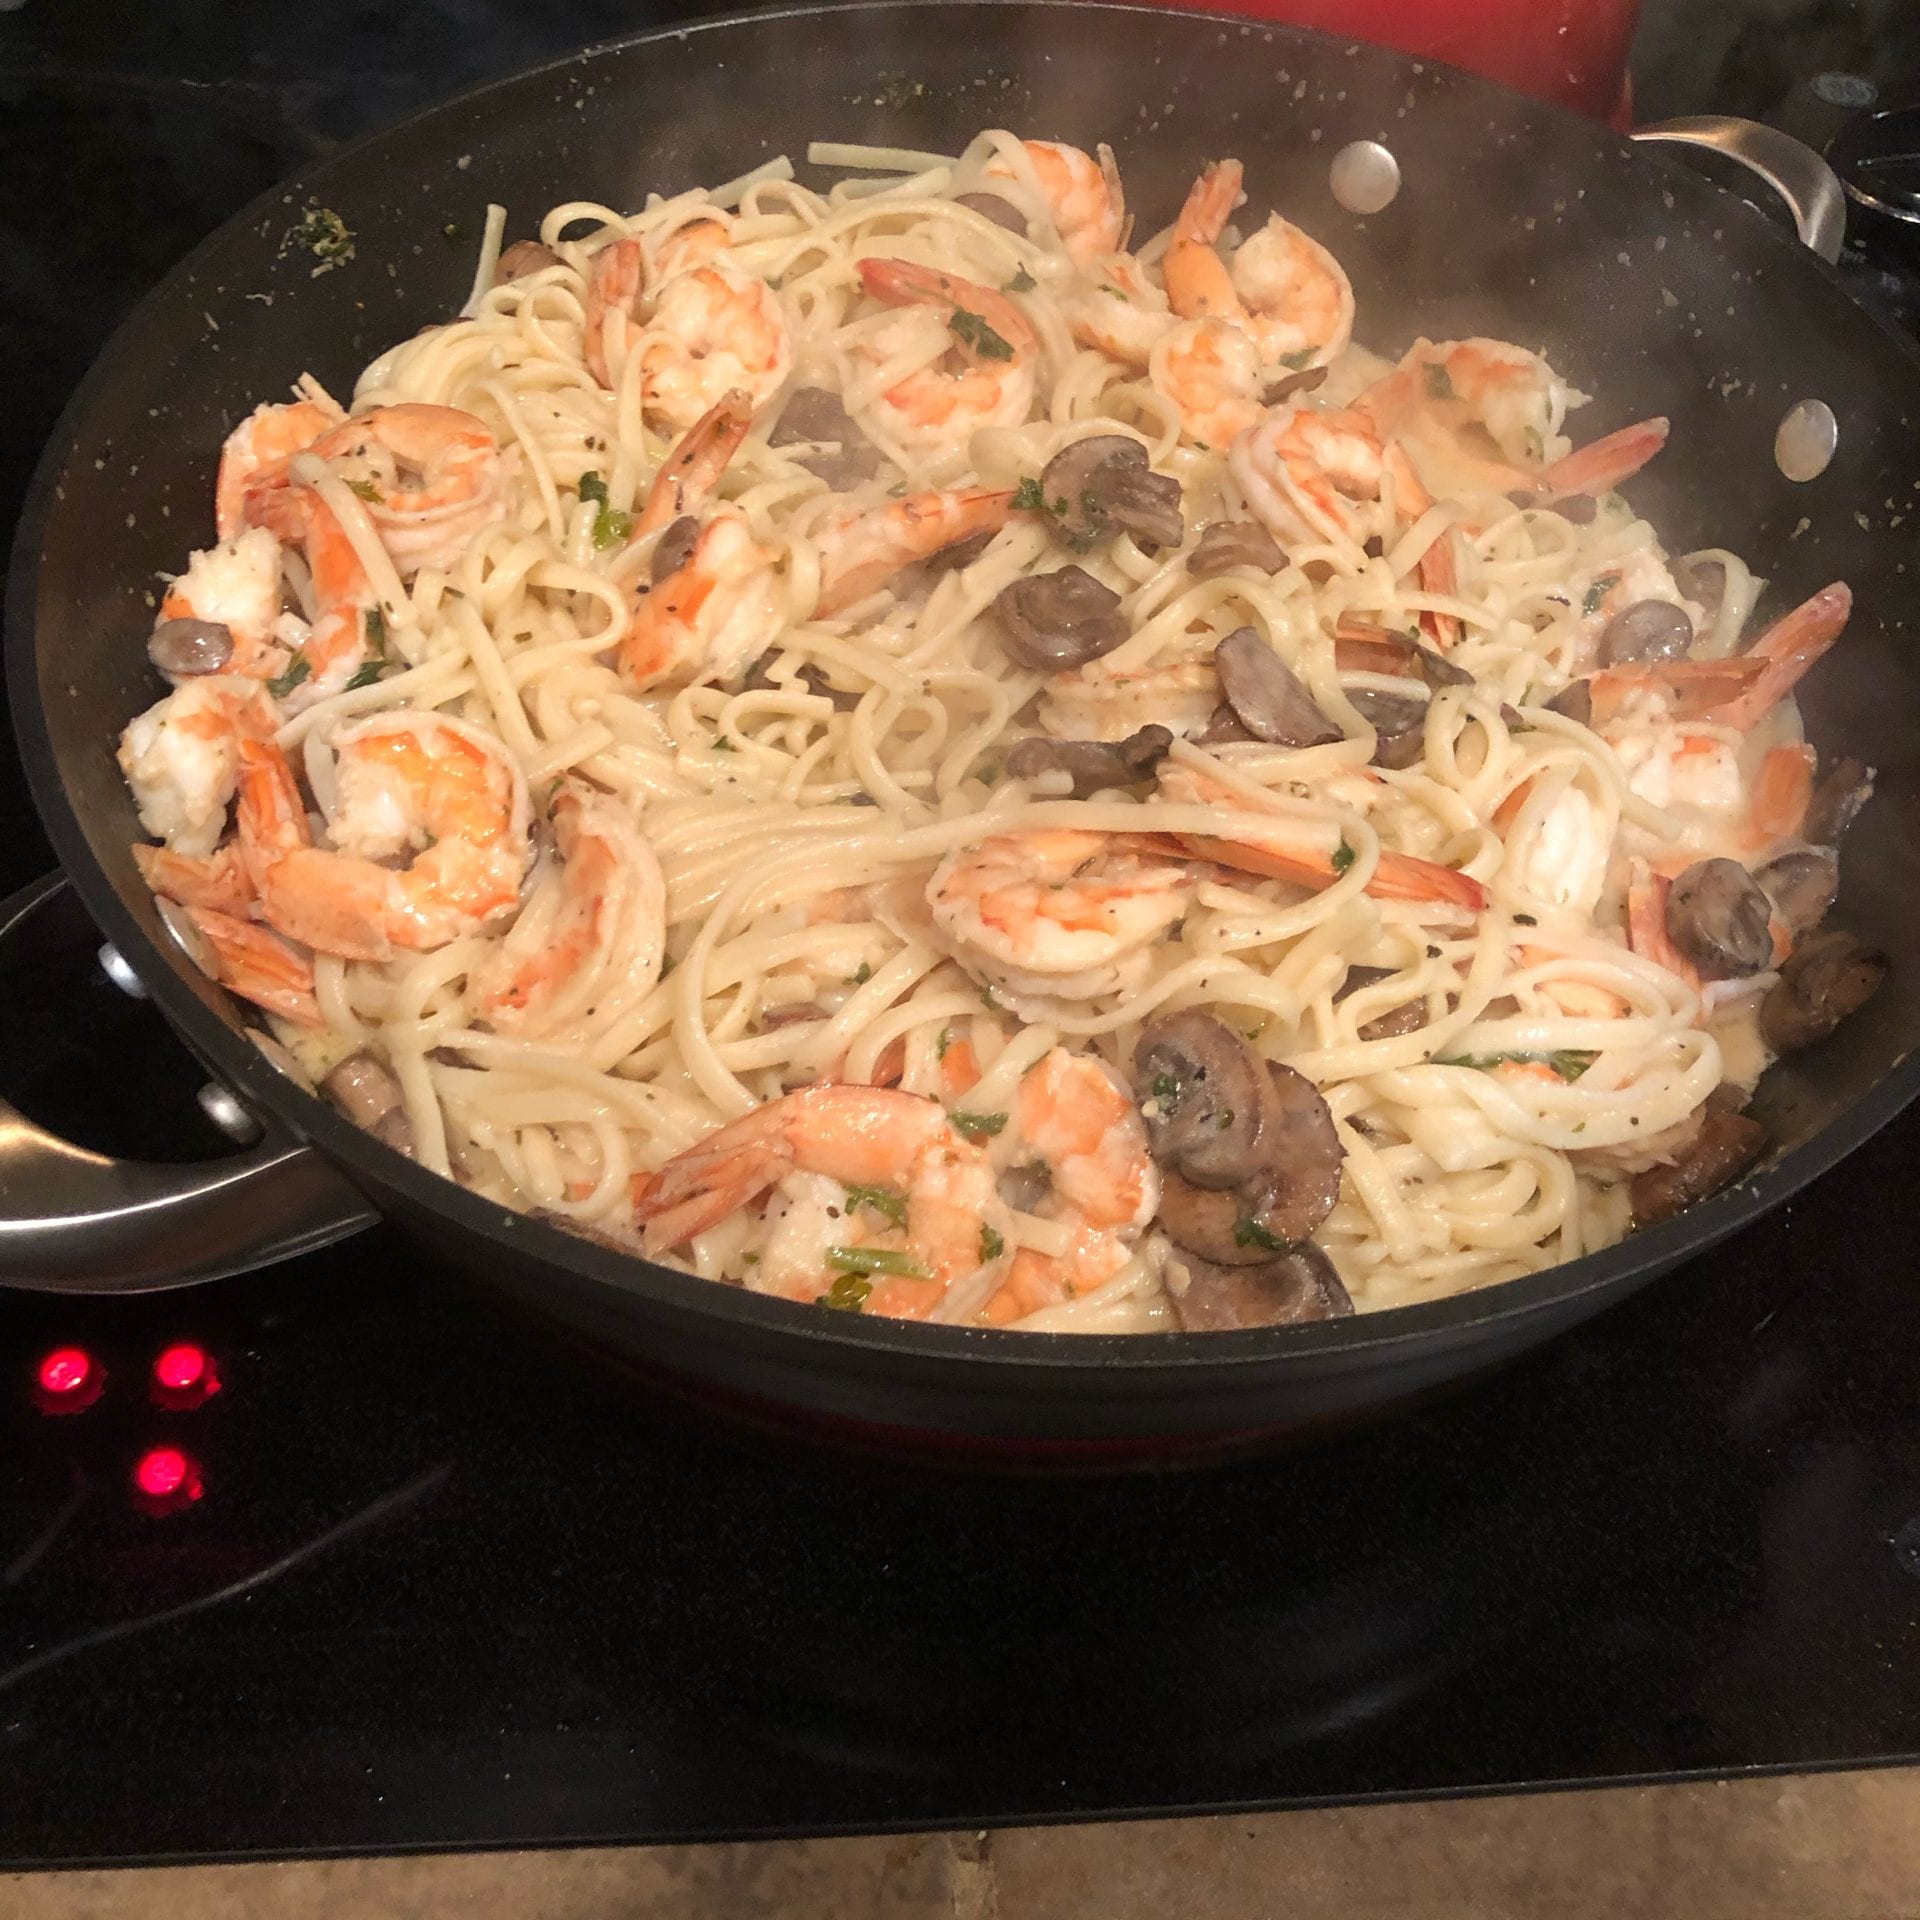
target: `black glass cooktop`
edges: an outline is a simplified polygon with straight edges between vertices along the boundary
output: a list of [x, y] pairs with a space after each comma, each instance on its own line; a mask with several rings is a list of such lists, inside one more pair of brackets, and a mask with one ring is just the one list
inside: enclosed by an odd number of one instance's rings
[[[1315, 1449], [1209, 1468], [1043, 1478], [869, 1458], [688, 1406], [486, 1307], [386, 1230], [280, 1269], [192, 1293], [105, 1305], [0, 1297], [0, 1863], [916, 1827], [1889, 1761], [1920, 1757], [1920, 1296], [1909, 1234], [1914, 1115], [1777, 1216], [1552, 1349], [1444, 1403]], [[451, 84], [644, 19], [641, 8], [448, 0], [392, 10], [313, 0], [296, 35], [269, 8], [30, 5], [0, 19], [0, 333], [11, 365], [47, 368], [0, 447], [0, 506], [10, 507], [30, 447], [118, 312], [201, 232], [305, 154]], [[0, 963], [0, 1090], [101, 1147], [175, 1154], [214, 1150], [190, 1065], [147, 1009], [112, 987], [71, 918], [57, 950]], [[1759, 45], [1744, 27], [1690, 98], [1641, 79], [1659, 112], [1724, 103], [1817, 118], [1847, 89], [1898, 79], [1869, 7], [1816, 7]], [[0, 883], [24, 883], [45, 861], [8, 765]], [[1899, 299], [1912, 283], [1873, 263], [1862, 286]]]

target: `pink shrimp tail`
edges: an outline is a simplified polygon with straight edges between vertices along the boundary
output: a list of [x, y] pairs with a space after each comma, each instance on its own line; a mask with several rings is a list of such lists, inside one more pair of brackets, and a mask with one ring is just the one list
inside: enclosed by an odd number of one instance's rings
[[262, 927], [211, 907], [188, 907], [191, 922], [208, 944], [221, 985], [262, 1007], [302, 1026], [320, 1027], [325, 1023], [314, 992], [312, 961], [286, 941]]
[[1852, 592], [1844, 582], [1836, 582], [1820, 590], [1777, 622], [1740, 658], [1764, 663], [1744, 692], [1705, 715], [1745, 732], [1793, 690], [1805, 673], [1832, 648], [1846, 628], [1852, 608]]
[[1623, 428], [1581, 448], [1543, 469], [1533, 480], [1535, 497], [1544, 504], [1575, 495], [1597, 496], [1618, 486], [1644, 467], [1665, 447], [1671, 427], [1667, 418], [1657, 417]]
[[[1036, 349], [1039, 340], [1023, 311], [1006, 294], [960, 277], [898, 258], [864, 257], [856, 265], [865, 291], [887, 305], [942, 305], [984, 320], [1006, 345], [1021, 353]], [[976, 358], [1005, 359], [1007, 355], [987, 351], [956, 333], [956, 345]]]
[[631, 538], [636, 539], [668, 525], [710, 492], [747, 437], [752, 424], [752, 397], [744, 388], [732, 388], [690, 428], [664, 460], [651, 485], [642, 510], [633, 523]]

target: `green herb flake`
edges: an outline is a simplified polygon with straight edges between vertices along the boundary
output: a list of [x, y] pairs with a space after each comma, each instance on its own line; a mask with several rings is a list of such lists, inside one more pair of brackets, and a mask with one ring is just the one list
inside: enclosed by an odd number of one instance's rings
[[991, 1011], [1000, 1011], [1001, 1004], [997, 997], [994, 985], [990, 982], [985, 982], [980, 985], [979, 992], [983, 1005]]
[[1015, 348], [980, 315], [962, 307], [956, 307], [949, 316], [948, 325], [957, 338], [980, 360], [1010, 361], [1014, 358]]
[[1038, 284], [1023, 264], [1016, 269], [1012, 278], [1005, 284], [1004, 291], [1011, 293], [1023, 293], [1033, 291]]
[[1021, 480], [1013, 495], [1011, 506], [1015, 511], [1039, 512], [1047, 510], [1041, 483], [1037, 477], [1029, 476]]
[[972, 771], [972, 777], [989, 786], [994, 785], [1000, 777], [1002, 769], [997, 762], [989, 760], [980, 762]]
[[1596, 578], [1583, 597], [1582, 608], [1584, 614], [1591, 615], [1597, 612], [1613, 588], [1618, 584], [1620, 577], [1619, 573], [1607, 573]]
[[953, 1128], [966, 1139], [976, 1143], [999, 1135], [1007, 1124], [1008, 1116], [1005, 1112], [981, 1113], [954, 1111], [948, 1115]]
[[590, 470], [581, 476], [577, 489], [579, 498], [584, 502], [605, 506], [610, 501], [606, 482], [597, 470]]
[[1003, 1236], [990, 1225], [982, 1224], [980, 1236], [980, 1246], [981, 1260], [983, 1264], [995, 1260], [1004, 1252], [1005, 1244]]
[[1517, 912], [1512, 916], [1515, 924], [1528, 927], [1533, 927], [1538, 925], [1537, 917], [1527, 913]]
[[605, 551], [625, 544], [631, 533], [633, 516], [629, 513], [602, 504], [595, 516], [592, 538], [596, 550]]
[[936, 1040], [936, 1060], [943, 1060], [954, 1041], [954, 1030], [950, 1024], [942, 1028]]
[[296, 655], [282, 674], [267, 681], [267, 690], [276, 699], [283, 699], [311, 676], [311, 662], [303, 655]]
[[354, 691], [376, 684], [380, 681], [386, 662], [381, 658], [373, 658], [363, 663], [345, 684], [344, 691]]
[[855, 974], [849, 977], [848, 984], [857, 986], [866, 984], [873, 976], [873, 970], [869, 962], [863, 960]]
[[1545, 462], [1545, 446], [1543, 438], [1538, 429], [1528, 426], [1524, 431], [1524, 446], [1528, 459], [1537, 466]]
[[860, 1312], [872, 1290], [871, 1282], [852, 1272], [843, 1272], [833, 1282], [827, 1291], [817, 1296], [815, 1304], [834, 1310]]
[[925, 1266], [906, 1253], [886, 1248], [830, 1246], [826, 1252], [826, 1263], [844, 1275], [871, 1275], [877, 1273], [927, 1280], [931, 1275]]
[[319, 263], [312, 271], [317, 276], [352, 259], [355, 252], [353, 233], [336, 211], [309, 203], [296, 223], [287, 230], [278, 251], [281, 258], [293, 247], [310, 252]]
[[380, 607], [370, 607], [364, 613], [364, 631], [368, 643], [384, 655], [388, 645], [389, 632], [385, 615]]
[[1173, 1074], [1162, 1073], [1154, 1076], [1149, 1087], [1150, 1097], [1166, 1112], [1180, 1100], [1183, 1089], [1179, 1078]]
[[1250, 1217], [1242, 1217], [1234, 1222], [1233, 1235], [1236, 1247], [1257, 1246], [1272, 1252], [1285, 1252], [1290, 1243], [1279, 1237]]
[[449, 247], [456, 249], [464, 246], [469, 236], [465, 225], [455, 221], [447, 221], [441, 228], [443, 238]]
[[1480, 1055], [1467, 1055], [1433, 1058], [1430, 1064], [1465, 1068], [1489, 1073], [1503, 1064], [1546, 1064], [1560, 1077], [1570, 1082], [1576, 1080], [1587, 1071], [1597, 1057], [1594, 1052], [1578, 1050], [1559, 1050], [1545, 1054], [1529, 1051], [1511, 1051]]
[[713, 751], [730, 753], [736, 750], [734, 742], [724, 734], [716, 734], [711, 741]]
[[1343, 837], [1331, 856], [1331, 867], [1336, 876], [1345, 874], [1355, 861], [1356, 856], [1355, 852]]
[[1443, 363], [1429, 361], [1424, 368], [1426, 386], [1429, 397], [1440, 400], [1452, 400], [1458, 397], [1449, 371]]
[[383, 504], [384, 497], [371, 480], [359, 479], [345, 481], [347, 488], [363, 501], [372, 504]]
[[1561, 1078], [1570, 1082], [1577, 1080], [1591, 1067], [1597, 1057], [1596, 1052], [1583, 1050], [1556, 1050], [1546, 1056], [1547, 1062]]
[[850, 1211], [864, 1206], [882, 1215], [896, 1227], [904, 1228], [907, 1223], [907, 1203], [903, 1197], [887, 1189], [850, 1184], [846, 1186], [847, 1203]]

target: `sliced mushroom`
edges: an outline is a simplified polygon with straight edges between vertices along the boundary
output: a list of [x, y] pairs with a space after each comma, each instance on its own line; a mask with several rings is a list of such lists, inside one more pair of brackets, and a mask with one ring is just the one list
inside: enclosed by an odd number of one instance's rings
[[[1361, 1025], [1357, 1035], [1363, 1042], [1399, 1037], [1425, 1027], [1428, 1019], [1427, 1004], [1423, 998], [1416, 998]], [[1399, 969], [1353, 965], [1332, 997], [1334, 1004], [1338, 1004], [1354, 992], [1393, 976]]]
[[147, 643], [148, 658], [163, 673], [179, 678], [221, 673], [233, 656], [234, 642], [230, 629], [222, 623], [191, 618], [174, 618], [161, 623], [154, 630]]
[[972, 192], [955, 196], [956, 204], [969, 208], [1000, 227], [1023, 236], [1029, 232], [1027, 219], [1013, 204], [1001, 196], [988, 192]]
[[[827, 699], [836, 711], [851, 712], [859, 706], [862, 696], [854, 691], [833, 686], [821, 668], [810, 663], [798, 669], [795, 679], [809, 694]], [[742, 682], [743, 691], [779, 689], [784, 685], [770, 677], [769, 662], [775, 657], [769, 652], [758, 657], [748, 668]]]
[[1415, 696], [1370, 689], [1349, 689], [1347, 697], [1375, 731], [1376, 741], [1371, 760], [1375, 765], [1398, 770], [1417, 764], [1425, 752], [1425, 725], [1429, 703]]
[[649, 577], [653, 584], [659, 584], [680, 570], [691, 557], [701, 531], [698, 517], [684, 514], [669, 524], [659, 537], [649, 561]]
[[1264, 1060], [1241, 1037], [1216, 1018], [1194, 1009], [1154, 1017], [1143, 1029], [1134, 1052], [1134, 1085], [1147, 1125], [1150, 1150], [1161, 1167], [1207, 1189], [1225, 1189], [1254, 1176], [1270, 1159], [1274, 1143], [1267, 1136], [1268, 1123], [1279, 1118]]
[[1051, 1194], [1053, 1185], [1049, 1169], [1042, 1160], [1007, 1167], [997, 1176], [996, 1191], [1003, 1204], [1016, 1211], [1031, 1213], [1037, 1212]]
[[1720, 559], [1700, 554], [1691, 554], [1672, 562], [1671, 573], [1676, 586], [1683, 596], [1701, 607], [1704, 622], [1710, 627], [1717, 617], [1724, 599], [1727, 578], [1725, 563]]
[[1873, 794], [1875, 771], [1853, 757], [1842, 757], [1831, 765], [1818, 782], [1811, 797], [1802, 830], [1808, 841], [1836, 847], [1855, 818]]
[[1250, 625], [1235, 629], [1219, 642], [1213, 661], [1222, 691], [1242, 726], [1257, 740], [1302, 749], [1341, 740], [1343, 731], [1321, 711], [1297, 676]]
[[1175, 1172], [1163, 1173], [1160, 1223], [1179, 1246], [1226, 1266], [1252, 1266], [1307, 1239], [1331, 1212], [1338, 1199], [1343, 1151], [1327, 1104], [1311, 1081], [1278, 1063], [1268, 1063], [1274, 1103], [1267, 1105], [1261, 1131], [1263, 1163], [1255, 1174], [1231, 1189], [1205, 1189]]
[[642, 1250], [637, 1241], [621, 1237], [597, 1224], [556, 1209], [538, 1208], [529, 1210], [527, 1217], [612, 1251], [630, 1256], [638, 1256]]
[[1288, 565], [1288, 557], [1264, 525], [1256, 521], [1217, 521], [1205, 529], [1186, 561], [1187, 570], [1196, 577], [1209, 578], [1243, 565], [1268, 573], [1277, 573]]
[[1547, 702], [1548, 709], [1572, 720], [1582, 726], [1590, 726], [1592, 722], [1592, 688], [1590, 680], [1583, 678], [1571, 682]]
[[1707, 980], [1743, 978], [1767, 969], [1773, 959], [1770, 900], [1751, 874], [1737, 861], [1722, 857], [1694, 863], [1673, 882], [1666, 907], [1666, 929], [1675, 946]]
[[1262, 404], [1268, 407], [1276, 407], [1316, 389], [1327, 381], [1329, 370], [1325, 365], [1295, 371], [1268, 385], [1262, 396]]
[[559, 257], [553, 250], [537, 240], [521, 240], [507, 247], [498, 256], [493, 278], [493, 285], [501, 286], [560, 263]]
[[1652, 1167], [1634, 1177], [1631, 1187], [1634, 1226], [1643, 1227], [1667, 1220], [1725, 1187], [1756, 1161], [1767, 1143], [1764, 1130], [1745, 1114], [1709, 1104], [1703, 1113], [1701, 1127], [1673, 1164]]
[[1846, 1018], [1873, 996], [1890, 972], [1890, 956], [1882, 949], [1845, 930], [1831, 929], [1815, 934], [1791, 954], [1762, 1003], [1759, 1028], [1764, 1042], [1776, 1052], [1795, 1051], [1823, 1040]]
[[776, 1031], [789, 1026], [815, 1023], [831, 1017], [829, 1010], [817, 1002], [796, 1002], [762, 1009], [756, 1022], [761, 1033]]
[[1611, 616], [1600, 633], [1596, 655], [1602, 667], [1630, 663], [1666, 663], [1686, 658], [1695, 637], [1692, 623], [1684, 608], [1665, 600], [1651, 598], [1634, 601]]
[[[397, 1112], [402, 1122], [406, 1119], [403, 1093], [397, 1080], [385, 1063], [369, 1052], [361, 1049], [339, 1061], [320, 1081], [320, 1090], [341, 1112], [362, 1129], [379, 1134], [382, 1123]], [[411, 1152], [411, 1135], [408, 1129], [407, 1145], [400, 1150]]]
[[1433, 692], [1448, 686], [1474, 686], [1474, 675], [1436, 650], [1420, 643], [1414, 636], [1381, 626], [1344, 623], [1336, 639], [1336, 662], [1345, 671], [1371, 672], [1421, 678]]
[[1805, 846], [1787, 850], [1754, 871], [1754, 879], [1769, 896], [1778, 915], [1797, 939], [1812, 930], [1824, 918], [1838, 890], [1839, 870], [1837, 850], [1829, 846]]
[[1205, 1260], [1190, 1252], [1176, 1251], [1169, 1263], [1168, 1302], [1183, 1331], [1220, 1331], [1267, 1326], [1296, 1324], [1352, 1315], [1354, 1305], [1332, 1262], [1319, 1247], [1309, 1241], [1257, 1266], [1228, 1266]]
[[1056, 571], [1025, 576], [1005, 587], [993, 603], [1007, 653], [1019, 665], [1041, 672], [1071, 671], [1115, 649], [1129, 637], [1128, 623], [1119, 611], [1120, 596], [1075, 564]]
[[921, 563], [922, 571], [929, 575], [939, 575], [959, 570], [969, 565], [982, 554], [997, 536], [997, 529], [989, 528], [980, 531], [937, 551]]
[[1061, 510], [1047, 517], [1055, 536], [1075, 551], [1086, 552], [1124, 531], [1149, 547], [1178, 546], [1184, 538], [1180, 481], [1152, 471], [1145, 447], [1126, 435], [1098, 435], [1071, 442], [1054, 455], [1042, 472], [1040, 486], [1045, 500], [1061, 503]]
[[795, 390], [784, 407], [779, 422], [768, 435], [769, 446], [827, 442], [838, 444], [838, 452], [818, 452], [798, 457], [798, 463], [835, 489], [847, 488], [874, 476], [883, 458], [847, 412], [839, 395], [825, 388], [804, 387]]
[[411, 1117], [403, 1106], [391, 1109], [368, 1129], [372, 1136], [382, 1144], [409, 1158], [415, 1157], [415, 1135]]
[[1239, 744], [1251, 741], [1253, 737], [1240, 722], [1232, 707], [1223, 702], [1213, 710], [1203, 728], [1188, 737], [1197, 745]]
[[1028, 781], [1056, 771], [1071, 775], [1073, 798], [1084, 798], [1103, 789], [1131, 786], [1151, 779], [1172, 745], [1173, 734], [1164, 726], [1148, 724], [1123, 740], [1109, 742], [1035, 737], [1019, 741], [1006, 756], [1005, 771], [1012, 777]]

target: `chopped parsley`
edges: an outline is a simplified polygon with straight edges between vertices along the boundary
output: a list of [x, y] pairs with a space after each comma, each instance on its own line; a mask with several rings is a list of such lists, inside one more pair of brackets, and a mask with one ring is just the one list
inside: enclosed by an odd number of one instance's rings
[[590, 470], [582, 474], [577, 489], [579, 498], [584, 502], [606, 506], [609, 501], [609, 494], [605, 481], [597, 470]]
[[296, 655], [282, 674], [267, 681], [267, 689], [274, 698], [283, 699], [311, 676], [311, 662], [303, 655]]
[[863, 960], [855, 974], [849, 977], [848, 983], [857, 986], [866, 984], [873, 976], [873, 970], [869, 962]]
[[906, 1253], [886, 1248], [830, 1246], [826, 1252], [826, 1263], [844, 1275], [870, 1275], [878, 1273], [925, 1280], [931, 1276], [926, 1267]]
[[1597, 612], [1609, 593], [1619, 583], [1620, 575], [1616, 572], [1601, 575], [1594, 580], [1583, 597], [1582, 610], [1584, 614], [1591, 615]]
[[997, 1258], [1003, 1253], [1005, 1245], [1003, 1236], [990, 1225], [982, 1224], [980, 1236], [981, 1259], [984, 1264]]
[[907, 1220], [907, 1204], [903, 1197], [887, 1189], [849, 1184], [846, 1188], [849, 1210], [865, 1206], [882, 1215], [897, 1227], [905, 1228]]
[[298, 247], [311, 253], [319, 263], [312, 271], [315, 277], [352, 259], [355, 251], [352, 231], [336, 211], [309, 203], [297, 222], [286, 231], [278, 251], [283, 258], [290, 248]]
[[345, 481], [347, 488], [363, 501], [372, 504], [382, 504], [384, 498], [372, 481], [363, 479], [354, 479]]
[[343, 690], [351, 691], [377, 683], [388, 665], [388, 630], [383, 612], [376, 607], [365, 610], [363, 624], [365, 636], [372, 650], [370, 657], [355, 671]]
[[954, 1039], [954, 1030], [950, 1024], [942, 1028], [936, 1040], [936, 1059], [943, 1061]]
[[817, 1296], [815, 1304], [835, 1310], [859, 1312], [872, 1291], [871, 1282], [851, 1272], [844, 1272], [837, 1277], [827, 1291]]
[[606, 482], [597, 470], [582, 474], [578, 488], [579, 499], [597, 507], [592, 534], [594, 548], [602, 551], [624, 544], [632, 531], [632, 515], [611, 506]]
[[1428, 395], [1433, 399], [1450, 400], [1458, 397], [1448, 369], [1444, 364], [1437, 362], [1428, 362], [1424, 369], [1425, 378]]
[[1595, 1061], [1596, 1052], [1580, 1050], [1557, 1050], [1549, 1053], [1517, 1051], [1435, 1058], [1429, 1064], [1467, 1068], [1480, 1071], [1491, 1071], [1504, 1064], [1546, 1064], [1561, 1078], [1570, 1082], [1579, 1079]]
[[1233, 1235], [1236, 1247], [1257, 1246], [1272, 1252], [1285, 1252], [1290, 1244], [1250, 1217], [1242, 1217], [1234, 1222]]
[[1022, 293], [1034, 290], [1038, 283], [1022, 264], [1016, 270], [1012, 278], [1005, 284], [1004, 291], [1012, 293]]
[[962, 307], [956, 307], [949, 316], [948, 325], [957, 338], [981, 360], [1012, 361], [1015, 348], [980, 315]]
[[1291, 371], [1304, 371], [1315, 358], [1315, 349], [1309, 347], [1280, 356], [1278, 363]]
[[1017, 511], [1040, 512], [1049, 511], [1040, 480], [1032, 475], [1022, 479], [1015, 491], [1011, 504], [1012, 509]]
[[1149, 1089], [1151, 1097], [1165, 1110], [1170, 1109], [1180, 1099], [1183, 1089], [1182, 1082], [1176, 1075], [1162, 1073], [1154, 1076]]
[[1512, 917], [1515, 924], [1528, 927], [1533, 927], [1538, 925], [1537, 917], [1523, 912], [1517, 912]]
[[956, 1131], [969, 1141], [977, 1142], [1000, 1135], [1007, 1123], [1008, 1116], [1005, 1112], [979, 1113], [954, 1111], [949, 1114], [949, 1120]]
[[1343, 837], [1331, 856], [1331, 867], [1336, 876], [1343, 875], [1352, 865], [1356, 857], [1355, 852]]

